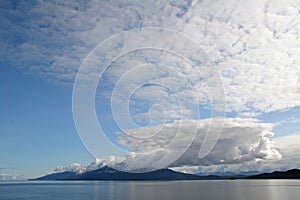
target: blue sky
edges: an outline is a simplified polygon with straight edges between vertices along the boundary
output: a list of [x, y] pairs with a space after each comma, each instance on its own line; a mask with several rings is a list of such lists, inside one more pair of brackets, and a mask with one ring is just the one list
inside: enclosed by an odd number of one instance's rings
[[0, 144], [1, 152], [1, 166], [5, 172], [12, 174], [17, 173], [26, 177], [44, 173], [52, 170], [58, 165], [66, 165], [73, 162], [88, 163], [92, 158], [81, 143], [78, 137], [73, 123], [71, 103], [72, 87], [59, 86], [54, 84], [48, 83], [48, 81], [32, 74], [29, 74], [5, 63], [1, 63], [1, 134], [2, 138]]
[[[103, 1], [14, 1], [2, 0], [0, 5], [0, 180], [16, 176], [22, 179], [41, 175], [53, 171], [58, 165], [60, 170], [86, 170], [91, 167], [125, 162], [131, 170], [146, 167], [157, 168], [164, 165], [188, 172], [211, 171], [263, 171], [300, 167], [296, 161], [300, 142], [300, 112], [299, 3], [295, 1], [250, 1], [242, 3], [237, 0], [228, 1], [225, 5], [220, 1], [169, 1], [157, 2], [149, 0], [141, 2]], [[94, 96], [97, 121], [107, 138], [95, 135], [98, 130], [92, 123], [88, 112], [74, 115], [74, 109], [80, 111], [88, 110], [92, 104], [84, 104], [86, 94], [90, 95], [93, 87], [97, 87]], [[211, 152], [205, 158], [199, 159], [198, 152], [201, 145]], [[76, 80], [81, 91], [77, 97], [72, 96]], [[208, 143], [203, 142], [204, 133], [210, 130]], [[169, 160], [159, 160], [160, 155], [169, 155]], [[172, 143], [172, 138], [178, 139], [182, 144]], [[96, 157], [100, 159], [90, 164]], [[216, 115], [210, 114], [213, 108]], [[73, 115], [79, 120], [74, 122]], [[222, 121], [216, 117], [224, 117]]]

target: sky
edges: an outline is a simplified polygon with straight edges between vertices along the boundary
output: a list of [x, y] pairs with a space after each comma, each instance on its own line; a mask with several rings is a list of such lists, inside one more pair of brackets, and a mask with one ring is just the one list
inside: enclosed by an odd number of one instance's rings
[[300, 123], [300, 2], [296, 0], [256, 0], [248, 1], [230, 0], [225, 2], [220, 0], [184, 1], [122, 1], [118, 0], [106, 1], [91, 0], [65, 1], [18, 1], [0, 0], [0, 180], [32, 178], [55, 171], [73, 171], [82, 172], [109, 165], [125, 171], [143, 170], [148, 171], [168, 167], [181, 171], [196, 173], [264, 171], [281, 170], [299, 167]]

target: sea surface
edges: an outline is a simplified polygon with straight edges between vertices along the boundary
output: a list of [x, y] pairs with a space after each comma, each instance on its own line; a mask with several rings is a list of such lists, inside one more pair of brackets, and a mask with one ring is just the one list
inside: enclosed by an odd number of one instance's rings
[[3, 200], [88, 200], [107, 200], [111, 199], [130, 200], [175, 200], [179, 199], [182, 200], [189, 199], [194, 200], [198, 199], [205, 200], [300, 200], [300, 180], [216, 180], [200, 181], [22, 181], [0, 182], [0, 199]]

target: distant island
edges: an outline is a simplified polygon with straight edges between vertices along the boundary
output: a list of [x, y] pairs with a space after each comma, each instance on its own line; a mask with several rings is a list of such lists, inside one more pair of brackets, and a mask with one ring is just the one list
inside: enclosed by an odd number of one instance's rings
[[138, 173], [133, 173], [120, 171], [107, 166], [106, 166], [99, 169], [82, 173], [70, 172], [62, 172], [54, 173], [33, 179], [28, 180], [95, 180], [118, 181], [150, 181], [175, 180], [219, 180], [250, 179], [300, 179], [300, 169], [293, 169], [286, 171], [280, 172], [276, 171], [271, 173], [265, 173], [254, 175], [231, 175], [225, 176], [213, 175], [199, 176], [201, 175], [190, 174], [179, 172], [174, 171], [170, 169], [162, 169], [150, 172]]

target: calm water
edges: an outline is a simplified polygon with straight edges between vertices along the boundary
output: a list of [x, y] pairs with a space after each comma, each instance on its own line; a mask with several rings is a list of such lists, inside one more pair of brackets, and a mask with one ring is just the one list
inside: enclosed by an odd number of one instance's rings
[[100, 181], [94, 182], [81, 182], [61, 181], [57, 182], [53, 181], [41, 182], [0, 182], [0, 200], [6, 200], [10, 199], [15, 200], [27, 199], [34, 200], [54, 200], [59, 199], [84, 200], [109, 199], [132, 200], [146, 200], [150, 199], [161, 200], [189, 199], [218, 200], [294, 200], [299, 200], [300, 196], [300, 180], [231, 180], [225, 181], [167, 181], [145, 182], [133, 182], [129, 181], [119, 182], [115, 181], [105, 182]]

